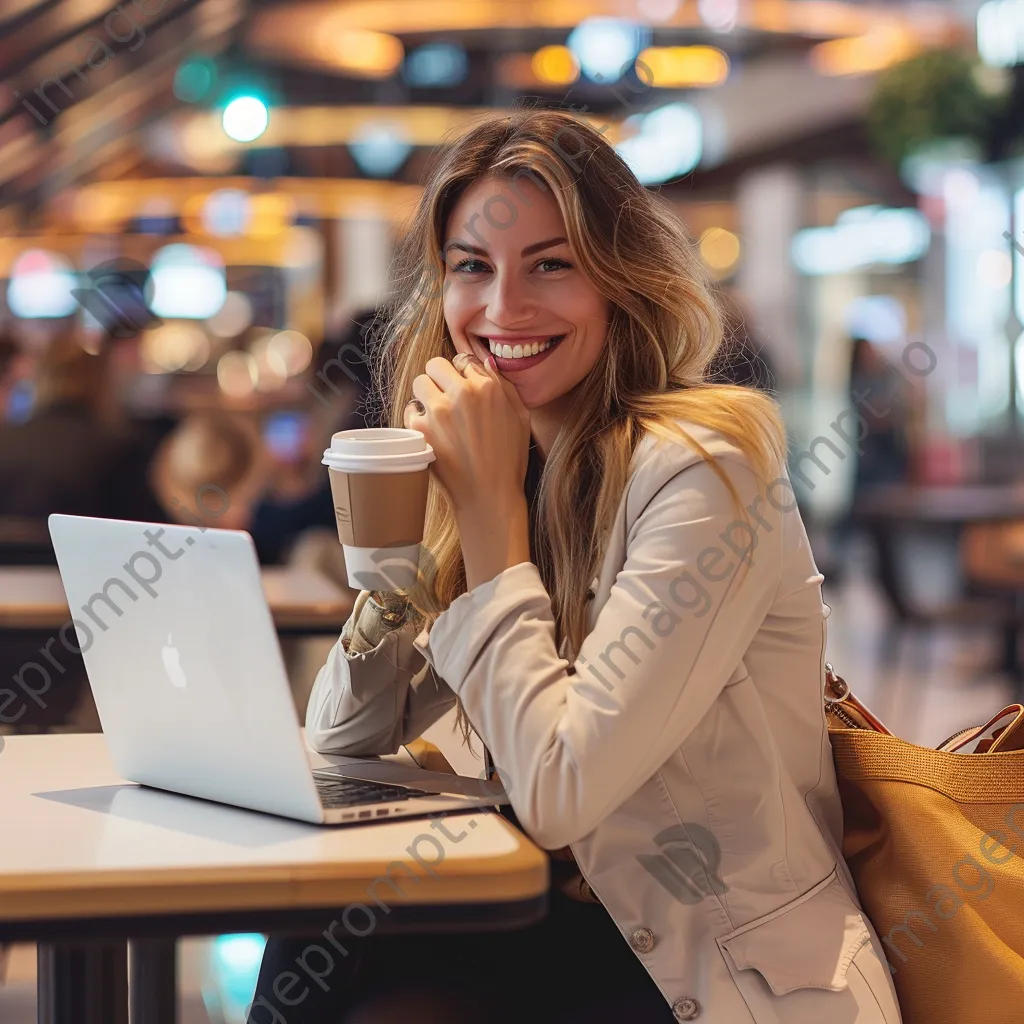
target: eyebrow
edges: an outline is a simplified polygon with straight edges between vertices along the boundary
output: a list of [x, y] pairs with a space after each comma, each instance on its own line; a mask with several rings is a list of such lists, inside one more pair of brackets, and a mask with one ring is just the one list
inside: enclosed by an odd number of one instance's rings
[[[525, 257], [554, 246], [567, 243], [566, 237], [558, 237], [552, 239], [531, 244], [522, 250], [521, 256]], [[458, 240], [452, 240], [445, 245], [444, 254], [446, 258], [450, 250], [457, 249], [473, 254], [483, 256], [489, 255], [486, 250]]]

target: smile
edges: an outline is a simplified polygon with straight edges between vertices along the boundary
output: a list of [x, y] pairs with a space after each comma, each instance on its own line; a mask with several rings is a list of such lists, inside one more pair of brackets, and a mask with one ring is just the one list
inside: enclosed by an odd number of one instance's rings
[[475, 336], [481, 345], [486, 346], [494, 357], [498, 369], [503, 371], [528, 369], [544, 360], [567, 335], [562, 334], [545, 339], [535, 338], [516, 342], [508, 341], [498, 341], [482, 336]]

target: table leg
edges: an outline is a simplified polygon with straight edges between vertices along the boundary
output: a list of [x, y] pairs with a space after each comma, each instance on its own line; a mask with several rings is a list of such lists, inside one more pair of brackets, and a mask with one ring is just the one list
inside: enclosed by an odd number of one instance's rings
[[133, 939], [130, 943], [130, 990], [131, 1024], [177, 1024], [177, 978], [176, 939]]
[[37, 1018], [39, 1024], [128, 1024], [128, 997], [126, 948], [123, 942], [100, 943], [77, 945], [65, 943], [42, 944], [38, 945]]

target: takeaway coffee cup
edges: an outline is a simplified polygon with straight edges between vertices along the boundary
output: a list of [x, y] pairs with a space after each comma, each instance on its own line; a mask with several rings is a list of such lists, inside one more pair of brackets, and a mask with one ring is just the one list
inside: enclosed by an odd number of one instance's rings
[[321, 461], [328, 467], [340, 541], [343, 548], [349, 584], [359, 589], [393, 591], [410, 589], [416, 581], [425, 520], [429, 470], [435, 454], [420, 431], [398, 428], [367, 428], [336, 432]]

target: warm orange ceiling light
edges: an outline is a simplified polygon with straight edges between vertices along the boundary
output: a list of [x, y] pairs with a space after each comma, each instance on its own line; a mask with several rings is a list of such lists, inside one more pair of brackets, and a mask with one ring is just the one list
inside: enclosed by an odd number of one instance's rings
[[[309, 40], [323, 33], [362, 29], [401, 34], [528, 28], [570, 29], [587, 17], [600, 16], [623, 17], [623, 0], [397, 0], [290, 0], [289, 4], [264, 10], [255, 15], [249, 34], [249, 42], [274, 48], [284, 45], [309, 50]], [[848, 2], [840, 0], [747, 0], [741, 5], [739, 25], [766, 31], [789, 32], [826, 38], [864, 34], [880, 19], [897, 17], [905, 28], [927, 35], [930, 41], [953, 40], [964, 36], [955, 13], [938, 5], [913, 5], [894, 12], [891, 4]], [[703, 26], [696, 3], [681, 3], [664, 25], [680, 28]]]
[[897, 25], [880, 26], [863, 35], [831, 40], [817, 45], [810, 52], [811, 63], [819, 73], [831, 76], [847, 76], [877, 72], [911, 57], [921, 49], [921, 44], [915, 37]]
[[534, 54], [531, 60], [531, 70], [538, 81], [549, 85], [570, 85], [578, 79], [580, 72], [579, 65], [575, 57], [567, 47], [559, 45], [544, 46]]
[[639, 77], [649, 85], [655, 88], [711, 87], [720, 84], [727, 78], [730, 68], [728, 57], [719, 49], [709, 46], [681, 46], [677, 47], [650, 47], [640, 54], [637, 64]]
[[387, 33], [363, 29], [346, 28], [333, 31], [333, 26], [327, 26], [327, 30], [317, 33], [315, 44], [315, 57], [332, 67], [356, 76], [368, 78], [386, 78], [394, 73], [404, 59], [404, 47], [399, 39]]

